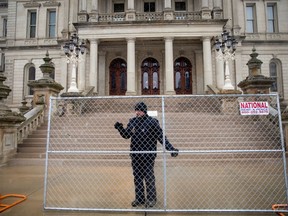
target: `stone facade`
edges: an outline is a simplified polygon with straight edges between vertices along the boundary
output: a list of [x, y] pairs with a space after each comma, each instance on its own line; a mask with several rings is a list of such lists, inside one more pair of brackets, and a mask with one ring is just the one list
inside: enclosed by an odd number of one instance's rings
[[[176, 70], [175, 63], [177, 59], [184, 59], [190, 64], [191, 90], [188, 94], [204, 94], [208, 92], [207, 86], [211, 85], [221, 90], [224, 83], [224, 69], [223, 62], [216, 61], [216, 54], [214, 46], [215, 37], [220, 36], [224, 28], [232, 33], [239, 41], [235, 56], [235, 61], [230, 62], [230, 77], [235, 90], [241, 90], [236, 85], [249, 75], [247, 65], [253, 46], [257, 49], [258, 57], [262, 62], [262, 74], [270, 78], [272, 63], [276, 65], [277, 90], [284, 101], [288, 99], [288, 69], [288, 29], [287, 25], [288, 15], [288, 0], [266, 0], [251, 1], [241, 0], [151, 0], [147, 12], [147, 1], [141, 0], [68, 0], [10, 0], [0, 2], [0, 33], [1, 63], [0, 68], [8, 79], [4, 83], [13, 89], [6, 102], [11, 106], [19, 107], [24, 97], [29, 103], [33, 96], [29, 91], [27, 84], [30, 78], [36, 80], [42, 78], [42, 73], [39, 67], [43, 62], [42, 58], [48, 50], [55, 67], [54, 79], [64, 87], [61, 93], [66, 92], [70, 85], [71, 79], [71, 65], [67, 64], [67, 60], [62, 48], [69, 39], [72, 33], [77, 33], [80, 39], [85, 41], [87, 48], [78, 66], [77, 75], [77, 82], [80, 92], [90, 87], [94, 87], [94, 94], [100, 96], [111, 95], [111, 86], [113, 82], [111, 72], [111, 63], [116, 59], [121, 59], [126, 63], [125, 70], [125, 95], [158, 94], [177, 94], [181, 92], [176, 89]], [[144, 69], [143, 62], [153, 59], [157, 61], [158, 91], [144, 91]], [[29, 70], [31, 66], [35, 68], [35, 76], [29, 77]], [[274, 25], [273, 32], [268, 31], [268, 23]], [[268, 8], [273, 10], [273, 17], [268, 20], [269, 14]], [[246, 25], [253, 23], [253, 33]], [[249, 12], [249, 8], [255, 16], [251, 18]]]

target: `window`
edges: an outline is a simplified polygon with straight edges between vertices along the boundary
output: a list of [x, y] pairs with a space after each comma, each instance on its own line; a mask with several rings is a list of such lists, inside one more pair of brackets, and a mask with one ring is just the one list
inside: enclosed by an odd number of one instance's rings
[[255, 5], [247, 5], [246, 8], [246, 32], [249, 33], [255, 33]]
[[2, 32], [3, 36], [3, 37], [7, 37], [7, 18], [3, 18], [3, 34]]
[[29, 23], [29, 38], [35, 38], [36, 36], [36, 15], [37, 15], [36, 11], [30, 11], [29, 14], [29, 19], [28, 17]]
[[179, 2], [175, 2], [175, 11], [186, 11], [186, 2], [181, 2], [183, 1]]
[[30, 65], [26, 67], [25, 76], [26, 78], [24, 84], [24, 88], [26, 88], [26, 92], [25, 90], [26, 95], [33, 95], [34, 93], [33, 89], [27, 86], [28, 82], [31, 81], [35, 80], [36, 76], [36, 70], [34, 65]]
[[144, 12], [155, 12], [155, 2], [144, 2]]
[[114, 11], [115, 13], [120, 12], [124, 12], [124, 3], [115, 3], [114, 6]]
[[268, 4], [267, 7], [267, 32], [272, 33], [276, 32], [276, 5], [274, 4]]
[[283, 93], [282, 76], [282, 69], [281, 62], [277, 59], [272, 59], [270, 62], [269, 67], [270, 79], [271, 77], [274, 81], [270, 89], [271, 92], [278, 92], [281, 98], [281, 95], [283, 98]]
[[54, 10], [50, 10], [52, 11], [48, 11], [48, 37], [51, 38], [55, 38], [56, 36], [56, 11]]

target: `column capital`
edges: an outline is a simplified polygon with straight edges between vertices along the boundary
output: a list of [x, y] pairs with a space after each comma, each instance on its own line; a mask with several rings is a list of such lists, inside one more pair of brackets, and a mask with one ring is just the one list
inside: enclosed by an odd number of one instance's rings
[[136, 37], [127, 37], [129, 38], [125, 38], [127, 42], [136, 41]]
[[100, 39], [92, 38], [94, 39], [89, 39], [89, 41], [92, 45], [92, 42], [94, 44], [98, 44], [99, 40]]
[[170, 36], [172, 37], [168, 36], [163, 38], [165, 39], [163, 40], [168, 41], [173, 41], [174, 39], [174, 37]]
[[201, 38], [202, 40], [203, 41], [211, 40], [212, 38], [212, 36], [204, 36]]

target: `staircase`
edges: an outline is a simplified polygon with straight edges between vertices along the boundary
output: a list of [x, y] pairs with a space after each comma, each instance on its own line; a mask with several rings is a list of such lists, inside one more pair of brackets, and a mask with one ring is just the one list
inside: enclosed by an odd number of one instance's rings
[[[181, 151], [228, 151], [221, 155], [213, 154], [193, 154], [192, 159], [215, 159], [255, 157], [255, 154], [243, 154], [241, 155], [233, 154], [232, 150], [262, 150], [281, 149], [280, 135], [278, 126], [264, 116], [241, 116], [234, 112], [231, 114], [225, 114], [221, 113], [220, 105], [217, 100], [213, 99], [203, 101], [199, 98], [193, 101], [179, 100], [178, 103], [171, 104], [166, 111], [165, 118], [167, 135], [171, 143]], [[129, 151], [130, 140], [123, 139], [115, 129], [113, 124], [117, 121], [122, 122], [125, 127], [129, 119], [134, 116], [134, 111], [127, 113], [135, 103], [123, 101], [121, 105], [117, 102], [117, 106], [110, 100], [106, 103], [95, 105], [95, 101], [88, 99], [85, 112], [76, 114], [67, 113], [63, 116], [53, 116], [50, 131], [50, 150], [61, 151]], [[18, 153], [11, 163], [26, 164], [44, 164], [46, 156], [47, 132], [47, 120], [41, 126], [18, 145]], [[115, 155], [96, 155], [95, 159], [114, 159]], [[158, 111], [157, 119], [162, 123], [162, 114]], [[126, 153], [116, 159], [129, 159]], [[191, 159], [191, 155], [184, 154], [180, 157]], [[160, 107], [155, 105], [151, 110], [156, 110]], [[275, 157], [275, 154], [265, 154], [269, 157]], [[258, 158], [264, 156], [258, 154]]]
[[19, 144], [18, 145], [17, 153], [15, 157], [9, 163], [9, 164], [13, 163], [13, 164], [17, 163], [19, 165], [40, 165], [38, 164], [44, 165], [45, 163], [46, 154], [47, 136], [48, 122], [44, 120], [44, 123], [25, 139], [23, 139], [23, 142]]

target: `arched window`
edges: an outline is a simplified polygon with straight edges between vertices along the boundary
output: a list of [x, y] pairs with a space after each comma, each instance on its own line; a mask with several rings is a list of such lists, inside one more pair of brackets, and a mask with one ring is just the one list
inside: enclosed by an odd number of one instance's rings
[[159, 77], [159, 69], [160, 67], [158, 62], [156, 59], [149, 57], [143, 60], [141, 68], [142, 74], [142, 94], [145, 95], [155, 95], [160, 94], [160, 88], [159, 82], [160, 84]]
[[110, 95], [125, 95], [125, 94], [127, 90], [127, 65], [125, 61], [125, 60], [118, 58], [116, 59], [114, 59], [110, 64], [109, 71], [110, 69]]
[[179, 57], [181, 58], [176, 59], [174, 63], [174, 86], [176, 94], [192, 94], [192, 66], [190, 60], [184, 57]]
[[34, 65], [33, 64], [29, 64], [25, 66], [24, 73], [24, 84], [23, 82], [24, 94], [26, 96], [33, 95], [34, 93], [33, 89], [31, 88], [27, 85], [29, 81], [34, 81], [36, 78], [36, 70]]
[[279, 97], [283, 97], [283, 91], [282, 74], [282, 65], [279, 59], [272, 59], [269, 64], [269, 71], [270, 79], [271, 77], [274, 81], [270, 89], [271, 92], [279, 92], [277, 93], [281, 96]]

